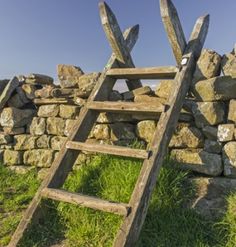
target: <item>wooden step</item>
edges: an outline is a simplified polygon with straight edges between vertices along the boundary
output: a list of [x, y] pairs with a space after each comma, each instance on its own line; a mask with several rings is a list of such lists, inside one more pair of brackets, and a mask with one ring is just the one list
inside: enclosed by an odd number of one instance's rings
[[[45, 178], [27, 209], [24, 214], [14, 234], [13, 235], [8, 247], [16, 247], [19, 243], [25, 232], [30, 229], [31, 223], [37, 223], [39, 219], [43, 219], [44, 213], [42, 212], [43, 206], [41, 208], [40, 203], [45, 204], [41, 200], [42, 197], [41, 192], [43, 189], [48, 187], [59, 188], [63, 185], [69, 173], [72, 169], [73, 165], [77, 158], [78, 152], [72, 150], [68, 150], [64, 145], [59, 152], [56, 159], [54, 159], [50, 169], [49, 175]], [[76, 121], [76, 123], [73, 128], [72, 128], [68, 137], [69, 140], [85, 141], [86, 140], [93, 125], [97, 118], [97, 113], [84, 107], [81, 111], [79, 117]], [[99, 78], [99, 79], [92, 91], [88, 100], [107, 100], [107, 94], [111, 92], [116, 80], [106, 76], [104, 71]], [[137, 40], [138, 35], [138, 31], [136, 27], [130, 28], [125, 31], [124, 36], [125, 41], [128, 52], [130, 52]], [[117, 64], [117, 59], [113, 54], [107, 63], [106, 70], [116, 66]], [[133, 86], [129, 83], [132, 86], [130, 90], [136, 89], [135, 84], [138, 88], [140, 83], [133, 83]]]
[[108, 201], [100, 199], [95, 197], [82, 195], [80, 194], [63, 190], [50, 188], [44, 188], [41, 193], [43, 197], [58, 201], [70, 203], [84, 207], [86, 207], [94, 209], [117, 214], [121, 215], [126, 216], [130, 213], [131, 209], [127, 204]]
[[92, 102], [88, 102], [86, 106], [87, 106], [88, 109], [97, 110], [103, 112], [121, 112], [126, 114], [133, 113], [143, 113], [141, 114], [150, 113], [161, 113], [165, 111], [165, 105], [161, 104], [161, 103], [153, 105], [147, 104], [149, 103], [139, 102], [118, 102], [104, 101], [102, 102], [98, 101], [94, 101]]
[[174, 79], [177, 72], [178, 72], [178, 68], [174, 66], [163, 66], [162, 67], [158, 67], [138, 68], [116, 68], [108, 70], [106, 74], [108, 76], [113, 77], [117, 79], [131, 79], [129, 80], [138, 79]]
[[69, 149], [85, 151], [91, 152], [95, 152], [108, 154], [120, 156], [136, 158], [141, 159], [148, 159], [150, 155], [150, 152], [145, 150], [128, 148], [127, 147], [115, 146], [108, 145], [104, 144], [92, 144], [80, 142], [69, 141], [66, 143], [66, 147]]

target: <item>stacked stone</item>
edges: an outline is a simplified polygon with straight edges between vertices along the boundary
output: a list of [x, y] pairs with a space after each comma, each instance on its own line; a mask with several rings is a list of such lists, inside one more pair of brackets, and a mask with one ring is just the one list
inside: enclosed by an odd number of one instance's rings
[[[53, 84], [53, 79], [48, 76], [36, 74], [31, 74], [28, 76], [22, 76], [14, 77], [11, 81], [7, 80], [1, 81], [1, 88], [0, 107], [2, 108], [0, 118], [1, 129], [0, 138], [0, 158], [2, 163], [12, 169], [18, 172], [24, 172], [28, 170], [32, 167], [43, 168], [42, 171], [46, 168], [50, 167], [57, 154], [70, 132], [70, 130], [79, 114], [81, 108], [84, 104], [98, 80], [100, 73], [96, 73], [84, 74], [82, 70], [78, 67], [70, 65], [58, 65], [58, 76], [60, 84]], [[110, 136], [113, 141], [125, 141], [134, 139], [134, 133], [130, 131], [135, 127], [127, 124], [128, 119], [123, 116], [117, 116], [116, 119], [111, 115], [107, 116], [101, 114], [96, 125], [90, 135], [89, 142], [109, 142]], [[110, 96], [110, 100], [118, 100], [122, 97], [118, 92], [114, 91]], [[88, 159], [82, 153], [78, 158], [77, 163], [84, 162]], [[114, 133], [110, 131], [111, 127], [115, 130]], [[105, 126], [109, 123], [109, 127]], [[109, 133], [107, 134], [107, 127]]]
[[[179, 120], [178, 126], [169, 146], [171, 157], [180, 163], [182, 168], [196, 172], [212, 176], [217, 176], [222, 175], [231, 177], [235, 177], [236, 150], [235, 147], [235, 120], [236, 76], [236, 61], [235, 52], [222, 56], [211, 50], [205, 49], [202, 53], [197, 65], [193, 80], [192, 87], [182, 109]], [[149, 87], [145, 87], [129, 92], [123, 93], [120, 100], [125, 100], [137, 102], [146, 102], [147, 104], [159, 106], [167, 103], [168, 98], [170, 94], [174, 89], [174, 81], [160, 81], [154, 93]], [[144, 141], [147, 145], [151, 142], [159, 116], [150, 116], [133, 114], [130, 116], [121, 117], [124, 124], [126, 119], [129, 125], [125, 124], [124, 126], [135, 126], [126, 131], [133, 141], [136, 138]], [[113, 132], [110, 125], [115, 123], [120, 120], [115, 117], [114, 121], [107, 124], [98, 125], [95, 134], [95, 138], [108, 139], [113, 141], [109, 133]], [[220, 76], [222, 71], [224, 75]], [[122, 126], [122, 129], [126, 128]]]
[[[58, 152], [61, 148], [73, 125], [75, 120], [78, 116], [81, 108], [90, 94], [99, 77], [99, 73], [84, 74], [82, 70], [78, 67], [67, 65], [58, 65], [58, 77], [61, 85], [53, 84], [53, 78], [45, 75], [35, 74], [31, 74], [28, 76], [21, 76], [15, 77], [11, 80], [2, 80], [0, 84], [1, 95], [0, 102], [1, 113], [0, 118], [1, 129], [0, 138], [0, 158], [3, 164], [18, 172], [24, 172], [28, 170], [32, 167], [42, 168], [46, 168], [50, 167]], [[79, 157], [84, 159], [83, 154]]]
[[[52, 104], [48, 104], [39, 106], [37, 114], [33, 119], [30, 126], [30, 133], [29, 137], [32, 141], [31, 147], [24, 154], [24, 165], [31, 165], [35, 166], [39, 168], [49, 168], [54, 160], [58, 151], [61, 149], [67, 136], [68, 136], [69, 130], [73, 124], [80, 110], [80, 107], [76, 105]], [[46, 169], [42, 169], [43, 173]]]
[[[141, 141], [144, 146], [149, 144], [153, 138], [153, 134], [155, 130], [157, 122], [160, 116], [160, 114], [153, 115], [136, 113], [130, 114], [106, 113], [101, 113], [98, 118], [96, 124], [93, 129], [89, 137], [91, 142], [94, 141], [102, 143], [107, 143], [117, 145], [128, 145], [133, 143], [136, 141]], [[109, 98], [110, 101], [125, 101], [141, 103], [145, 103], [159, 108], [167, 102], [168, 94], [162, 90], [158, 93], [156, 93], [148, 86], [143, 87], [139, 88], [132, 91], [128, 91], [121, 94], [119, 92], [115, 91], [112, 92]], [[192, 121], [193, 117], [191, 113], [183, 109], [179, 118], [183, 121]], [[164, 88], [168, 87], [171, 91], [171, 84], [173, 87], [173, 81], [166, 81], [159, 84]]]
[[[171, 157], [179, 163], [183, 169], [187, 169], [199, 173], [212, 176], [223, 176], [236, 178], [236, 132], [235, 128], [236, 120], [236, 56], [234, 51], [222, 57], [214, 51], [205, 49], [202, 53], [198, 61], [196, 70], [194, 74], [191, 91], [185, 101], [176, 131], [169, 145]], [[154, 120], [145, 120], [138, 123], [136, 132], [138, 136], [148, 142], [152, 139], [153, 134], [156, 124]], [[163, 101], [163, 104], [172, 91], [174, 81], [161, 81], [155, 92], [156, 96], [155, 100]], [[144, 96], [142, 96], [142, 101], [146, 101]]]
[[[14, 77], [11, 81], [5, 80], [0, 83], [1, 94], [0, 99], [0, 107], [1, 111], [0, 120], [1, 127], [0, 142], [0, 154], [4, 164], [18, 170], [24, 166], [28, 167], [49, 168], [67, 137], [90, 93], [98, 81], [100, 73], [94, 73], [86, 74], [78, 67], [70, 65], [57, 65], [59, 84], [53, 84], [53, 78], [44, 75], [32, 74], [26, 77], [22, 76]], [[219, 176], [236, 177], [236, 133], [235, 129], [236, 117], [236, 56], [234, 51], [222, 57], [214, 51], [205, 49], [200, 56], [193, 79], [192, 87], [185, 101], [180, 116], [178, 126], [169, 146], [170, 154], [183, 168], [199, 173], [212, 176]], [[88, 143], [106, 143], [118, 145], [128, 145], [138, 140], [147, 145], [151, 142], [160, 115], [101, 113], [89, 136]], [[142, 102], [159, 107], [167, 104], [170, 93], [174, 90], [174, 81], [160, 81], [155, 91], [147, 86], [120, 94], [113, 90], [108, 100], [115, 101], [125, 101]], [[80, 154], [78, 161], [86, 162], [88, 155]]]
[[36, 114], [36, 107], [32, 102], [35, 97], [35, 91], [41, 88], [45, 84], [52, 84], [53, 80], [51, 77], [39, 74], [31, 74], [28, 76], [21, 76], [15, 77], [11, 80], [5, 80], [1, 81], [1, 86], [0, 107], [1, 111], [0, 118], [1, 131], [0, 136], [0, 147], [1, 159], [3, 163], [18, 171], [22, 171], [22, 165], [26, 164], [24, 158], [24, 151], [29, 148], [29, 149], [33, 147], [34, 140], [29, 133], [29, 128], [33, 118]]
[[[89, 141], [97, 141], [101, 143], [105, 143], [117, 145], [128, 145], [134, 143], [138, 138], [136, 134], [136, 127], [137, 121], [134, 114], [107, 113], [101, 113], [98, 118], [95, 125], [90, 134], [89, 138], [92, 139]], [[109, 101], [133, 101], [138, 94], [140, 96], [145, 94], [149, 94], [153, 91], [147, 86], [141, 88], [121, 94], [117, 91], [113, 91], [109, 96]]]
[[[82, 70], [78, 67], [70, 65], [58, 65], [58, 71], [59, 85], [46, 85], [41, 89], [35, 92], [36, 97], [33, 104], [37, 105], [37, 115], [32, 120], [30, 127], [30, 137], [35, 139], [35, 146], [24, 153], [24, 163], [27, 164], [42, 168], [40, 174], [44, 175], [46, 170], [50, 167], [58, 152], [62, 147], [69, 134], [71, 129], [79, 115], [81, 107], [83, 106], [96, 83], [100, 74], [98, 73], [84, 74]], [[78, 158], [77, 163], [87, 160], [82, 153]]]
[[53, 92], [53, 96], [56, 97], [65, 96], [73, 98], [75, 103], [79, 105], [83, 104], [84, 100], [88, 98], [92, 90], [96, 84], [100, 75], [100, 73], [96, 73], [84, 74], [84, 73], [80, 67], [78, 67], [70, 65], [63, 65], [61, 64], [57, 66], [58, 77], [60, 81], [60, 88], [62, 89]]

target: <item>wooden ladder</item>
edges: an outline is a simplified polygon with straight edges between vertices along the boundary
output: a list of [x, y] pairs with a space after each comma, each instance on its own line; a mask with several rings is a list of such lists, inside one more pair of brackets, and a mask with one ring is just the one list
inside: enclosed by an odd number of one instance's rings
[[[182, 105], [191, 83], [193, 73], [207, 34], [209, 23], [209, 15], [201, 17], [197, 20], [188, 43], [186, 42], [176, 9], [170, 0], [160, 0], [161, 12], [162, 19], [168, 35], [178, 66], [159, 67], [147, 68], [135, 68], [130, 52], [137, 40], [139, 28], [138, 25], [128, 29], [122, 34], [121, 30], [113, 13], [106, 3], [103, 2], [99, 4], [100, 14], [103, 27], [112, 48], [113, 53], [109, 61], [100, 77], [85, 106], [81, 111], [79, 119], [76, 122], [68, 138], [51, 167], [48, 175], [42, 183], [25, 213], [10, 241], [8, 247], [16, 247], [26, 231], [33, 222], [37, 222], [42, 216], [42, 208], [40, 204], [43, 198], [48, 198], [59, 201], [76, 204], [81, 206], [113, 213], [118, 214], [123, 216], [123, 222], [113, 244], [114, 247], [133, 246], [137, 240], [146, 215], [150, 198], [155, 185], [160, 168], [164, 158], [167, 147], [177, 124]], [[130, 200], [128, 204], [108, 201], [93, 197], [69, 192], [59, 189], [65, 181], [80, 151], [90, 151], [115, 155], [138, 158], [143, 160], [142, 168]], [[134, 113], [151, 114], [160, 114], [160, 118], [158, 122], [154, 136], [148, 150], [138, 150], [125, 147], [89, 144], [85, 142], [100, 112]], [[131, 90], [141, 87], [142, 85], [139, 79], [175, 79], [175, 89], [171, 95], [166, 106], [159, 107], [142, 103], [126, 102], [107, 102], [108, 98], [117, 79], [127, 79], [127, 87]]]

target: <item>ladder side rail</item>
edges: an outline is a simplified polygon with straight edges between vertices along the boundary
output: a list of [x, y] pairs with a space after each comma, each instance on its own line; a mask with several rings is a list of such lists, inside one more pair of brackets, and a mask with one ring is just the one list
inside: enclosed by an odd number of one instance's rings
[[208, 31], [209, 21], [209, 16], [205, 16], [198, 19], [195, 25], [187, 48], [182, 60], [185, 64], [180, 69], [176, 76], [176, 88], [175, 93], [170, 96], [169, 103], [170, 107], [166, 112], [162, 114], [160, 119], [152, 142], [150, 148], [153, 154], [149, 160], [145, 160], [138, 179], [131, 197], [129, 205], [131, 206], [132, 210], [128, 217], [124, 219], [124, 222], [120, 228], [114, 243], [113, 247], [127, 247], [134, 246], [137, 240], [146, 216], [149, 202], [156, 183], [157, 177], [164, 158], [167, 147], [178, 121], [178, 117], [180, 112], [186, 95], [190, 87], [197, 60], [204, 43]]
[[[77, 157], [79, 151], [66, 149], [65, 143], [58, 156], [54, 161], [49, 171], [47, 176], [42, 183], [35, 195], [33, 199], [26, 210], [11, 239], [7, 247], [16, 247], [19, 242], [23, 236], [24, 232], [28, 229], [32, 221], [40, 218], [41, 214], [41, 210], [40, 203], [42, 198], [41, 191], [49, 186], [54, 187], [59, 187], [63, 184], [75, 161]], [[87, 125], [91, 125], [92, 121], [91, 120], [95, 121], [98, 115], [95, 112], [84, 107], [81, 111], [79, 119], [76, 121], [72, 131], [70, 135], [67, 139], [73, 141], [78, 139], [82, 141], [86, 139], [86, 132], [89, 133]], [[101, 75], [98, 83], [93, 90], [88, 100], [88, 101], [106, 99], [116, 80], [106, 77], [105, 70]], [[129, 44], [128, 48], [132, 49], [137, 40], [137, 26], [133, 28], [129, 28], [124, 34], [125, 41]], [[115, 67], [116, 63], [116, 59], [113, 55], [110, 60], [110, 65], [106, 68], [109, 69]], [[78, 137], [77, 133], [80, 129], [85, 135]], [[60, 169], [64, 168], [62, 172], [60, 172]]]

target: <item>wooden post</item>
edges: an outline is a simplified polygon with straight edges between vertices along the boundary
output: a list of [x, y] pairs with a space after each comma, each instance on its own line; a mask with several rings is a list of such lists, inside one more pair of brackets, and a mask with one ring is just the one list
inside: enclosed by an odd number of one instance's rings
[[182, 27], [181, 23], [179, 19], [177, 11], [171, 0], [160, 0], [160, 4], [162, 20], [169, 39], [177, 64], [180, 65], [186, 46], [186, 41]]
[[[133, 68], [135, 67], [126, 42], [125, 41], [118, 23], [116, 18], [114, 14], [110, 8], [105, 2], [100, 2], [99, 5], [101, 21], [103, 28], [111, 47], [113, 52], [121, 67], [126, 67]], [[142, 86], [140, 80], [131, 80], [127, 85], [130, 91], [131, 90], [138, 88]]]

